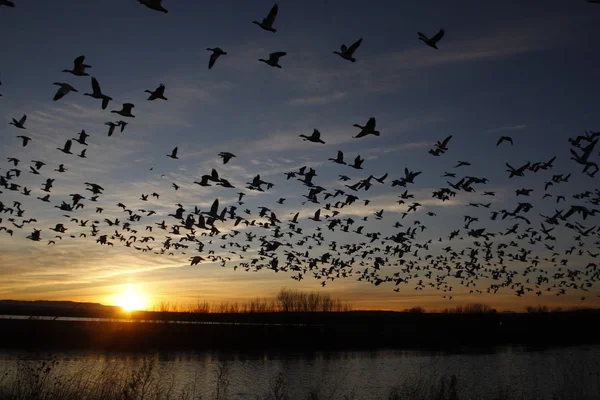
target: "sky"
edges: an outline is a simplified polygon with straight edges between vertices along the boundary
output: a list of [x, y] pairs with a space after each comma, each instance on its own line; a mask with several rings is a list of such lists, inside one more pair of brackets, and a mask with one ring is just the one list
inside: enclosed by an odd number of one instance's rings
[[[555, 226], [554, 241], [518, 239], [517, 235], [540, 231], [544, 217], [573, 206], [595, 207], [571, 195], [598, 189], [598, 175], [588, 176], [571, 157], [568, 139], [598, 129], [597, 105], [599, 53], [593, 41], [600, 5], [580, 1], [498, 2], [462, 1], [460, 7], [441, 1], [402, 2], [392, 1], [280, 1], [273, 34], [250, 22], [264, 18], [274, 3], [263, 1], [180, 2], [163, 0], [169, 14], [154, 11], [133, 0], [39, 2], [15, 0], [16, 8], [0, 6], [1, 63], [0, 84], [0, 175], [15, 167], [6, 158], [17, 157], [21, 175], [8, 181], [31, 189], [30, 197], [0, 186], [0, 201], [9, 208], [20, 202], [23, 216], [3, 212], [0, 233], [0, 299], [89, 301], [115, 305], [127, 287], [141, 295], [147, 307], [156, 302], [238, 301], [275, 296], [281, 287], [328, 293], [354, 304], [354, 308], [400, 310], [418, 305], [431, 310], [478, 302], [503, 310], [521, 310], [530, 304], [557, 307], [600, 307], [599, 288], [588, 267], [598, 249], [598, 231], [583, 238], [565, 225], [598, 226], [598, 216], [575, 215]], [[164, 220], [169, 227], [180, 222], [171, 216], [180, 203], [189, 215], [196, 206], [207, 212], [216, 198], [221, 207], [237, 206], [236, 215], [261, 222], [259, 206], [275, 212], [285, 237], [273, 238], [274, 230], [216, 221], [219, 237], [195, 236], [205, 244], [204, 251], [155, 225]], [[330, 279], [306, 270], [301, 281], [290, 278], [299, 273], [285, 268], [285, 251], [350, 260], [353, 255], [337, 253], [342, 245], [357, 245], [376, 253], [363, 260], [359, 251], [349, 277]], [[474, 239], [466, 234], [470, 228], [487, 228], [493, 257], [474, 288], [451, 276], [462, 266], [472, 248], [479, 248], [479, 264], [485, 264], [482, 238]], [[132, 236], [121, 228], [128, 216], [118, 202], [144, 217], [131, 225], [136, 237], [152, 236], [147, 253], [125, 245], [113, 231]], [[398, 243], [383, 239], [417, 226], [418, 230], [404, 259], [411, 267], [410, 272], [395, 264], [399, 258], [382, 250]], [[257, 265], [279, 258], [279, 271], [246, 269], [239, 264], [260, 258], [260, 236], [285, 243]], [[485, 177], [488, 183], [472, 185], [476, 192], [460, 190], [448, 202], [434, 199], [432, 193], [466, 176]], [[310, 188], [284, 174], [304, 166], [315, 169], [314, 184], [324, 188], [316, 204], [305, 200]], [[324, 207], [346, 197], [323, 199], [337, 188], [360, 198], [334, 218]], [[556, 155], [552, 168], [509, 179], [505, 162], [517, 168], [528, 162], [546, 162]], [[491, 211], [512, 210], [524, 200], [535, 207], [525, 215], [531, 221], [490, 219]], [[495, 294], [486, 294], [491, 269], [502, 269], [518, 286], [501, 287]], [[431, 261], [445, 255], [445, 246], [468, 255], [445, 262], [451, 268], [426, 276]], [[73, 156], [56, 150], [83, 129], [89, 134], [86, 159], [75, 156], [85, 147], [73, 141]], [[113, 98], [105, 111], [98, 100], [82, 95], [91, 92], [90, 75], [98, 79], [103, 92]], [[193, 184], [214, 169], [236, 189]], [[354, 64], [332, 53], [343, 44], [349, 45], [362, 38]], [[83, 195], [85, 208], [66, 213], [54, 207], [77, 193]], [[518, 242], [505, 252], [530, 251], [525, 262], [498, 257], [497, 245]], [[359, 154], [365, 159], [362, 171], [330, 162], [340, 149], [349, 163]], [[354, 192], [343, 185], [387, 174], [385, 182]], [[83, 77], [64, 73], [81, 54], [91, 67]], [[375, 117], [380, 136], [353, 138], [370, 117]], [[417, 39], [417, 31], [431, 37], [442, 27], [446, 31], [436, 50]], [[398, 274], [408, 283], [380, 282], [360, 278], [364, 269], [381, 277]], [[568, 270], [581, 271], [574, 289], [552, 277]], [[404, 169], [423, 172], [410, 185], [391, 187], [392, 180], [404, 178]], [[67, 82], [78, 90], [54, 102], [55, 82]], [[281, 70], [257, 61], [279, 50], [288, 54], [280, 59]], [[274, 187], [261, 193], [246, 187], [257, 174]], [[335, 218], [355, 220], [348, 233], [326, 227]], [[190, 247], [158, 253], [167, 236]], [[94, 204], [84, 182], [99, 183], [105, 191]], [[427, 152], [451, 134], [448, 150], [437, 158]], [[148, 101], [146, 90], [153, 90], [164, 83], [166, 100]], [[55, 178], [49, 203], [40, 202], [42, 183]], [[133, 103], [135, 119], [112, 114], [124, 103]], [[303, 233], [289, 236], [289, 222], [297, 211]], [[109, 137], [106, 122], [126, 120], [129, 124]], [[317, 128], [326, 144], [303, 141], [299, 134], [309, 135]], [[212, 46], [228, 52], [207, 69]], [[554, 174], [570, 175], [569, 180], [543, 189]], [[378, 241], [352, 232], [362, 224], [365, 232], [381, 232]], [[37, 175], [28, 172], [33, 159], [46, 162]], [[403, 206], [396, 202], [405, 189], [415, 196]], [[232, 257], [224, 265], [207, 259], [212, 249], [215, 256]], [[25, 131], [8, 124], [26, 114]], [[379, 271], [374, 268], [373, 256], [389, 258]], [[402, 219], [402, 214], [414, 200], [422, 206]], [[224, 165], [217, 153], [230, 152], [237, 156]], [[536, 276], [546, 273], [550, 282], [535, 288]], [[62, 222], [68, 230], [59, 236], [49, 229]], [[113, 247], [95, 242], [101, 234], [108, 234]], [[536, 256], [540, 262], [529, 276], [523, 274]], [[41, 242], [26, 239], [35, 229], [41, 229]], [[120, 218], [121, 226], [111, 228], [104, 219]], [[189, 259], [197, 254], [208, 260], [192, 266]], [[25, 148], [16, 136], [24, 134], [32, 139]], [[521, 188], [534, 189], [529, 197], [515, 195]], [[465, 215], [479, 219], [465, 230]], [[514, 143], [495, 144], [501, 136], [510, 136]], [[308, 220], [320, 208], [323, 222]], [[306, 239], [319, 229], [325, 240]], [[92, 237], [90, 225], [96, 220], [100, 233]], [[468, 206], [472, 202], [491, 203], [490, 208]], [[178, 146], [178, 160], [165, 156]], [[518, 222], [516, 234], [501, 235]], [[84, 228], [70, 218], [91, 221]], [[250, 246], [244, 254], [232, 242]], [[301, 257], [300, 268], [308, 268], [310, 260]], [[472, 165], [455, 168], [458, 161], [468, 161]], [[258, 235], [252, 242], [246, 242], [246, 233]], [[515, 294], [520, 287], [528, 288], [522, 297]], [[461, 230], [458, 237], [448, 240], [453, 230]], [[338, 175], [347, 175], [352, 180], [342, 183]], [[457, 173], [455, 178], [442, 177], [444, 172]], [[141, 194], [160, 194], [143, 201]], [[62, 163], [68, 172], [53, 171]], [[561, 194], [567, 199], [559, 204], [554, 200]], [[317, 272], [332, 265], [319, 263]], [[381, 221], [373, 214], [384, 209]], [[139, 209], [156, 211], [149, 217]], [[236, 230], [240, 235], [220, 239]], [[576, 245], [572, 256], [564, 252]], [[238, 192], [246, 193], [239, 205]]]

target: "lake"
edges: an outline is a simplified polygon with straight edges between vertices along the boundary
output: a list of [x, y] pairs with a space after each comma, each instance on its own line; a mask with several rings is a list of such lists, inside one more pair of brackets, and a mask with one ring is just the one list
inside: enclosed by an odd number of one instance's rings
[[450, 385], [450, 375], [456, 375], [459, 399], [493, 399], [502, 394], [508, 398], [533, 398], [596, 399], [600, 389], [600, 346], [571, 347], [537, 350], [509, 347], [496, 348], [492, 351], [452, 353], [415, 351], [331, 352], [298, 353], [292, 352], [229, 353], [225, 352], [162, 352], [145, 354], [90, 351], [31, 352], [0, 349], [0, 387], [6, 387], [18, 369], [36, 365], [43, 361], [56, 360], [60, 361], [48, 375], [71, 382], [77, 377], [98, 377], [102, 371], [129, 375], [143, 364], [144, 360], [153, 366], [152, 381], [170, 389], [172, 393], [190, 389], [195, 382], [195, 392], [206, 399], [214, 395], [218, 369], [222, 368], [221, 385], [227, 387], [228, 399], [243, 399], [268, 398], [266, 394], [284, 386], [291, 399], [321, 398], [342, 399], [387, 399], [394, 388], [403, 393], [439, 389], [440, 379], [445, 376], [446, 390]]

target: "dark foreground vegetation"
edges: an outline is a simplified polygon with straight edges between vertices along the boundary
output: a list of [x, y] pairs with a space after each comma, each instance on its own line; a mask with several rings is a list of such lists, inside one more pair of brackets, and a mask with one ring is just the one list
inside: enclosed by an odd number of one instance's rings
[[[134, 368], [124, 368], [117, 362], [95, 370], [80, 370], [68, 373], [60, 370], [58, 361], [19, 362], [14, 369], [0, 370], [0, 398], [7, 400], [30, 400], [34, 399], [55, 400], [109, 400], [114, 399], [125, 400], [140, 399], [223, 400], [232, 398], [230, 367], [225, 363], [217, 364], [209, 381], [200, 379], [198, 372], [189, 381], [181, 381], [180, 377], [156, 373], [156, 357], [146, 357]], [[466, 382], [456, 375], [432, 373], [410, 377], [401, 377], [382, 390], [383, 395], [360, 395], [358, 390], [340, 382], [331, 382], [326, 385], [315, 383], [313, 387], [292, 391], [284, 374], [280, 372], [272, 375], [257, 393], [244, 393], [243, 398], [259, 400], [290, 400], [295, 399], [318, 400], [356, 400], [361, 399], [378, 400], [459, 400], [476, 398], [473, 392], [473, 383]], [[480, 382], [478, 392], [488, 392], [485, 398], [495, 400], [544, 400], [593, 400], [600, 391], [600, 376], [597, 387], [590, 387], [582, 384], [577, 376], [567, 373], [558, 376], [554, 383], [554, 389], [549, 396], [527, 395], [525, 389], [505, 384], [495, 387], [488, 381], [489, 390], [482, 390]]]
[[480, 348], [508, 345], [541, 346], [595, 344], [600, 343], [600, 336], [595, 328], [600, 320], [600, 310], [579, 310], [562, 312], [500, 313], [410, 313], [363, 311], [320, 313], [256, 313], [187, 315], [186, 320], [195, 323], [179, 322], [182, 316], [175, 313], [144, 313], [134, 316], [132, 322], [120, 321], [85, 321], [0, 319], [0, 348], [110, 349], [132, 351], [162, 349], [192, 349], [251, 350], [281, 349], [298, 350], [370, 350], [390, 348], [409, 349], [459, 350], [465, 348]]

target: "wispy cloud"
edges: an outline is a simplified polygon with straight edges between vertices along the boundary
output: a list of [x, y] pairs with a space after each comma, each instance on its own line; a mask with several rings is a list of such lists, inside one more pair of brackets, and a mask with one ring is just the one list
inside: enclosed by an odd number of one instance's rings
[[301, 97], [292, 99], [288, 101], [288, 104], [296, 106], [307, 106], [322, 105], [342, 100], [347, 97], [347, 93], [343, 92], [336, 92], [330, 94], [319, 96]]

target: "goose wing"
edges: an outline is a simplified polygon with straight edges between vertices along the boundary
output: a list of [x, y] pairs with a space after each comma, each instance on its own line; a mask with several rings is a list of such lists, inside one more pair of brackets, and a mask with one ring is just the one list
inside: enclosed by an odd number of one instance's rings
[[96, 95], [101, 95], [101, 89], [98, 81], [96, 78], [92, 77], [92, 84], [93, 94]]
[[273, 61], [278, 61], [280, 57], [287, 55], [287, 53], [285, 52], [274, 52], [269, 55], [270, 60]]
[[209, 64], [208, 68], [211, 69], [214, 65], [216, 61], [219, 56], [219, 54], [215, 52], [213, 52], [213, 53], [210, 57]]
[[85, 59], [85, 56], [78, 56], [74, 61], [74, 69], [76, 70], [82, 67]]
[[362, 38], [361, 38], [358, 40], [348, 48], [348, 52], [351, 54], [353, 54], [358, 48], [362, 42]]
[[263, 21], [263, 24], [270, 26], [274, 23], [276, 17], [278, 12], [278, 6], [276, 3], [272, 8], [267, 16]]
[[366, 125], [364, 130], [367, 131], [372, 131], [375, 129], [376, 123], [376, 119], [373, 117], [371, 117], [368, 121]]
[[432, 42], [436, 43], [444, 37], [445, 31], [442, 27], [442, 29], [440, 29], [438, 33], [434, 36], [431, 39]]

